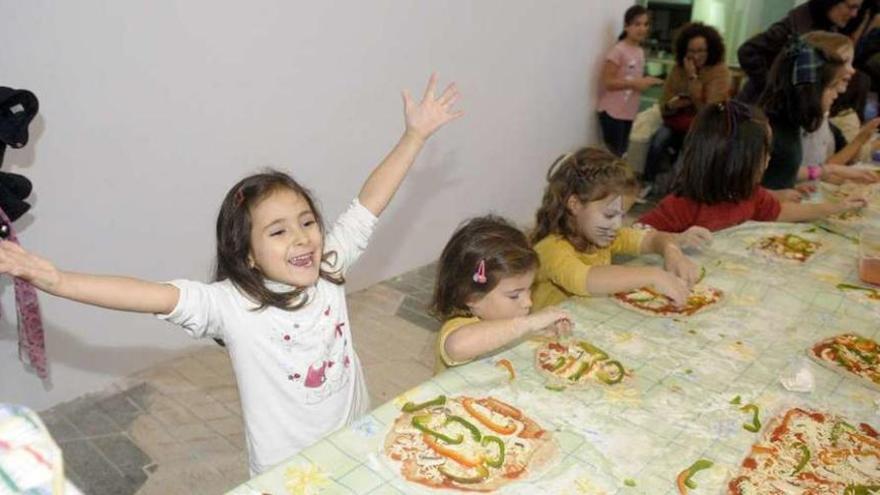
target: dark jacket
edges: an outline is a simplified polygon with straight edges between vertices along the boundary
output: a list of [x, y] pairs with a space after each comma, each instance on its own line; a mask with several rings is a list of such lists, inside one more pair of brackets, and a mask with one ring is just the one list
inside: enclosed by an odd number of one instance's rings
[[766, 78], [775, 58], [785, 47], [792, 38], [815, 30], [836, 31], [836, 27], [831, 24], [824, 13], [818, 14], [811, 1], [789, 11], [786, 17], [774, 23], [765, 31], [756, 35], [745, 42], [739, 49], [737, 53], [739, 64], [749, 79], [739, 98], [747, 103], [755, 103], [766, 84]]

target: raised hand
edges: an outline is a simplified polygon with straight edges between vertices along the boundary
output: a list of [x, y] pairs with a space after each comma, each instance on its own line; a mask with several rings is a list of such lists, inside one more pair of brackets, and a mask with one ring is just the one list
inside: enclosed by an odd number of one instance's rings
[[421, 101], [417, 103], [407, 89], [403, 91], [404, 109], [407, 132], [412, 133], [424, 140], [445, 124], [463, 115], [463, 111], [452, 109], [459, 96], [455, 83], [450, 83], [439, 97], [434, 96], [437, 85], [437, 75], [432, 73]]
[[0, 241], [0, 273], [23, 279], [31, 283], [39, 289], [50, 292], [56, 287], [62, 275], [53, 264], [48, 261], [25, 250], [17, 244], [7, 241]]

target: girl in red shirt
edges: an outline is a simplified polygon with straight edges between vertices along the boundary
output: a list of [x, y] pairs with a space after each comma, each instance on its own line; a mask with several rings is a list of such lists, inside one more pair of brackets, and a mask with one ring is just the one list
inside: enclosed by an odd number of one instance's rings
[[866, 206], [865, 197], [850, 196], [837, 203], [806, 203], [780, 202], [759, 184], [769, 161], [771, 146], [771, 129], [761, 109], [734, 101], [725, 101], [705, 108], [698, 114], [685, 141], [682, 168], [671, 193], [638, 221], [643, 224], [668, 232], [682, 232], [693, 226], [700, 226], [715, 231], [740, 224], [749, 220], [790, 222], [807, 221]]

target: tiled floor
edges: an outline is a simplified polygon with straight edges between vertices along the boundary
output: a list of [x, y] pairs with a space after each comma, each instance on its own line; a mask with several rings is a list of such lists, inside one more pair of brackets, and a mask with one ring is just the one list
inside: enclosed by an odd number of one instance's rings
[[[211, 346], [129, 377], [103, 393], [82, 397], [40, 413], [64, 453], [67, 476], [88, 495], [123, 495], [220, 494], [245, 481], [248, 475], [238, 392], [227, 355], [221, 346]], [[356, 349], [364, 366], [373, 405], [377, 406], [430, 377], [433, 369], [435, 333], [440, 324], [427, 314], [426, 308], [431, 296], [435, 265], [430, 265], [348, 296]]]

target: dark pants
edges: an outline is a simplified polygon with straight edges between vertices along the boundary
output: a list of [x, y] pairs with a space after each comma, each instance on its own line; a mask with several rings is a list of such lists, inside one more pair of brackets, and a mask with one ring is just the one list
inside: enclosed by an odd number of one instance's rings
[[598, 114], [601, 129], [604, 142], [609, 150], [616, 155], [622, 157], [628, 148], [629, 136], [633, 125], [633, 121], [616, 119], [603, 111]]
[[681, 149], [685, 135], [674, 131], [663, 124], [655, 133], [652, 137], [650, 141], [642, 180], [647, 183], [654, 182], [658, 174], [671, 169]]

